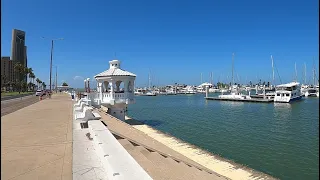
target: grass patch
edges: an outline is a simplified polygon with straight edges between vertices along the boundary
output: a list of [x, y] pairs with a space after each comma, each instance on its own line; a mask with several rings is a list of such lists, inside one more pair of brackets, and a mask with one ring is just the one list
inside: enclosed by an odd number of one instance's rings
[[[12, 96], [14, 96], [19, 95], [19, 92], [1, 92], [1, 97]], [[31, 94], [34, 92], [20, 92], [20, 95], [26, 94]]]

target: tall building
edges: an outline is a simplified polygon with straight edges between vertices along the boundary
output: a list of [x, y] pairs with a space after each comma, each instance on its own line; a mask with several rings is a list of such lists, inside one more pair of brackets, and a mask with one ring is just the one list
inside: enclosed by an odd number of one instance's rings
[[15, 81], [14, 80], [13, 64], [11, 60], [10, 61], [10, 57], [1, 57], [1, 87], [2, 87], [4, 83], [11, 82]]
[[[19, 63], [21, 64], [25, 67], [27, 67], [27, 54], [26, 52], [27, 48], [25, 45], [25, 32], [20, 30], [14, 29], [12, 31], [12, 38], [11, 55], [11, 59], [15, 65], [15, 63]], [[19, 78], [18, 73], [15, 73], [15, 78]], [[26, 75], [23, 79], [27, 82], [27, 77]]]

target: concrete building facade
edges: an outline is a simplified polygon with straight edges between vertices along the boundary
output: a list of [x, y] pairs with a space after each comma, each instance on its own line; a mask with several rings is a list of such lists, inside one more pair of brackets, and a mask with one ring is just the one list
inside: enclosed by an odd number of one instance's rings
[[13, 65], [13, 61], [10, 60], [10, 57], [1, 57], [1, 87], [3, 87], [3, 84], [8, 82], [12, 82], [14, 79]]

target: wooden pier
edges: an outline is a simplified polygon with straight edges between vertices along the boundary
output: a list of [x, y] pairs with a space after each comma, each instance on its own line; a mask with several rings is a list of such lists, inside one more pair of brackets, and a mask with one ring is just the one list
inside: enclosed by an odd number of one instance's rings
[[250, 102], [265, 103], [270, 103], [274, 102], [274, 99], [269, 99], [265, 98], [267, 99], [259, 98], [243, 99], [237, 99], [227, 98], [211, 97], [205, 97], [206, 100], [213, 100], [226, 101], [230, 101], [245, 102]]

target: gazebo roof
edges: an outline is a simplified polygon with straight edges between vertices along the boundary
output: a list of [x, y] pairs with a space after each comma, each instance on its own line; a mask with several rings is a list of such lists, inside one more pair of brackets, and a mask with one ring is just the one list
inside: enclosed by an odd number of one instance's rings
[[120, 66], [120, 61], [118, 60], [113, 60], [109, 62], [110, 66], [111, 67], [107, 70], [98, 74], [95, 76], [93, 77], [97, 78], [102, 77], [121, 76], [131, 76], [136, 77], [136, 75], [132, 73], [121, 69]]

